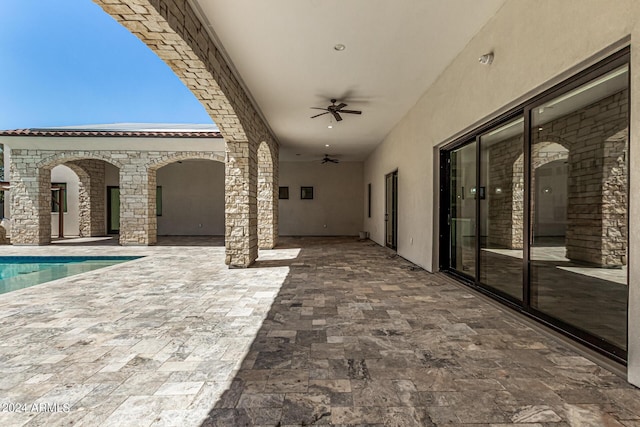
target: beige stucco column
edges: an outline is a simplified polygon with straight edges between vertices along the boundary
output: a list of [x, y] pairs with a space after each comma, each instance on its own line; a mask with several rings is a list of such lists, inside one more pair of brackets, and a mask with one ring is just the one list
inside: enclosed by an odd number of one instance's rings
[[226, 256], [225, 263], [231, 267], [248, 267], [257, 259], [258, 253], [257, 220], [257, 145], [247, 142], [227, 141], [226, 146], [225, 179], [225, 236]]
[[50, 243], [51, 239], [51, 174], [50, 169], [40, 168], [36, 165], [41, 158], [34, 151], [19, 149], [14, 149], [11, 153], [10, 173], [11, 187], [10, 195], [11, 213], [11, 243], [15, 245], [41, 245]]
[[[640, 221], [636, 221], [640, 216], [640, 171], [640, 152], [638, 148], [640, 144], [640, 95], [637, 90], [632, 90], [630, 109], [629, 173], [629, 218], [628, 277], [629, 292], [628, 315], [628, 381], [640, 388]], [[640, 27], [637, 26], [632, 34], [630, 71], [631, 69], [630, 84], [631, 89], [640, 87]]]
[[124, 245], [152, 245], [156, 243], [156, 232], [157, 226], [155, 193], [156, 189], [156, 177], [155, 172], [149, 173], [148, 168], [143, 159], [131, 155], [130, 162], [120, 169], [120, 227], [119, 244]]

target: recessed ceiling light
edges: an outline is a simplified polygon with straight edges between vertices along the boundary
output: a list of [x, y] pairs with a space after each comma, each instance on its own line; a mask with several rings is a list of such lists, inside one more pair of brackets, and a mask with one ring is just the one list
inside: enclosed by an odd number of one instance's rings
[[334, 127], [332, 125], [328, 125], [328, 128], [331, 129]]
[[330, 147], [330, 145], [329, 144], [325, 144], [325, 147]]
[[342, 51], [346, 49], [346, 46], [343, 44], [339, 44], [341, 43], [334, 45], [334, 50], [338, 51]]

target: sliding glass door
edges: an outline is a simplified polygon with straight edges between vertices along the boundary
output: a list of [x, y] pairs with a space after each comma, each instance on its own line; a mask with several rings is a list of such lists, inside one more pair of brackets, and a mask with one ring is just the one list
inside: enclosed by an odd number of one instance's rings
[[476, 198], [477, 194], [476, 175], [476, 145], [475, 140], [461, 148], [452, 150], [450, 154], [450, 173], [449, 182], [450, 196], [448, 202], [448, 224], [450, 228], [449, 240], [451, 268], [459, 273], [471, 277], [476, 277]]
[[629, 114], [628, 110], [629, 88], [628, 50], [618, 54], [472, 132], [442, 151], [441, 226], [441, 268], [465, 279], [467, 283], [538, 319], [621, 362], [627, 359], [627, 305], [628, 301], [627, 260]]
[[480, 216], [480, 284], [520, 301], [523, 297], [522, 279], [524, 206], [524, 118], [520, 116], [481, 135], [480, 140], [480, 198], [479, 202]]
[[531, 248], [531, 305], [533, 309], [622, 349], [626, 349], [627, 333], [627, 201], [628, 103], [628, 65], [625, 64], [574, 89], [539, 103], [531, 109], [531, 206], [530, 210]]

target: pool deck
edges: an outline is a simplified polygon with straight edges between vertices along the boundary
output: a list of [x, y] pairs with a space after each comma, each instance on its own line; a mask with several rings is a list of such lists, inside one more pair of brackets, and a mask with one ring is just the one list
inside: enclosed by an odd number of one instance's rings
[[469, 290], [439, 275], [429, 274], [371, 242], [349, 238], [283, 239], [277, 249], [262, 252], [254, 268], [227, 269], [220, 239], [171, 239], [153, 247], [122, 247], [110, 244], [64, 242], [42, 247], [0, 247], [0, 255], [140, 255], [144, 258], [0, 295], [0, 426], [194, 426], [275, 425], [522, 426], [640, 426], [640, 391], [617, 376], [587, 360], [557, 340], [542, 335]]

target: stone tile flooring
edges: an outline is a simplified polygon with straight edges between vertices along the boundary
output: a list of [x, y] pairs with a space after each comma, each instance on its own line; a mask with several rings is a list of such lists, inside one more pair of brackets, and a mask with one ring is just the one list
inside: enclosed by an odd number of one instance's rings
[[219, 240], [179, 239], [153, 247], [132, 247], [62, 244], [45, 247], [0, 247], [0, 255], [93, 254], [145, 255], [143, 259], [0, 295], [0, 426], [300, 426], [304, 425], [439, 426], [640, 426], [640, 391], [554, 340], [543, 336], [449, 279], [420, 270], [371, 242], [345, 238], [284, 238], [276, 250], [264, 251], [253, 269], [227, 270]]

